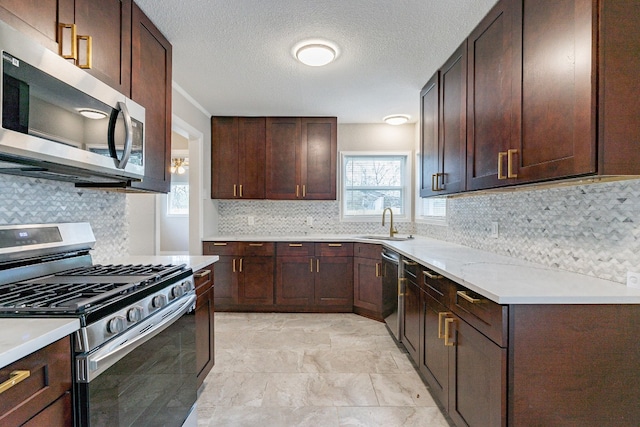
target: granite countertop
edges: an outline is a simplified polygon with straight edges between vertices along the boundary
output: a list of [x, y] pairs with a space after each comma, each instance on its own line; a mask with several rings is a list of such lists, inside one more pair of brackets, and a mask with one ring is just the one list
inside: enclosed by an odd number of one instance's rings
[[186, 264], [187, 268], [191, 268], [194, 272], [203, 268], [219, 260], [219, 257], [211, 255], [205, 256], [177, 255], [158, 256], [150, 255], [148, 256], [128, 256], [121, 258], [113, 258], [102, 264], [173, 264], [175, 265]]
[[203, 239], [203, 241], [281, 241], [313, 242], [332, 241], [379, 243], [404, 255], [499, 304], [640, 304], [640, 289], [633, 289], [619, 283], [571, 272], [438, 240], [424, 237], [418, 237], [403, 241], [376, 240], [350, 235], [306, 235], [284, 236], [252, 236], [217, 236]]
[[0, 335], [0, 368], [4, 367], [76, 331], [80, 328], [80, 323], [78, 319], [64, 318], [0, 318], [0, 330], [3, 332]]

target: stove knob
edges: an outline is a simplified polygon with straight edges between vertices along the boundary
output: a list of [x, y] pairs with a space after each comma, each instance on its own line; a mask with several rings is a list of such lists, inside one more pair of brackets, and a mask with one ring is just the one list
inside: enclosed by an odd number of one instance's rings
[[120, 316], [116, 316], [108, 321], [107, 326], [107, 331], [112, 334], [116, 334], [122, 332], [123, 330], [124, 332], [126, 319], [124, 317]]
[[172, 288], [170, 293], [171, 299], [175, 299], [181, 297], [185, 292], [182, 286], [181, 285], [177, 285]]
[[186, 280], [184, 281], [183, 281], [181, 285], [182, 285], [186, 292], [190, 291], [192, 288], [192, 283], [190, 281]]
[[152, 307], [155, 308], [160, 308], [166, 305], [167, 301], [166, 300], [166, 296], [164, 295], [157, 295], [153, 297], [152, 302]]
[[138, 321], [141, 320], [143, 312], [142, 308], [138, 306], [137, 306], [130, 308], [127, 312], [127, 319], [128, 321], [133, 323]]

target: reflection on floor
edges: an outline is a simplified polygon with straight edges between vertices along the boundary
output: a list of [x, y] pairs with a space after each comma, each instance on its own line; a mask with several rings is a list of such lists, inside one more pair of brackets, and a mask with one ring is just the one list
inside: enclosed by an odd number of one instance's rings
[[215, 337], [216, 353], [215, 366], [201, 387], [198, 402], [198, 426], [247, 426], [256, 427], [311, 426], [315, 427], [336, 426], [396, 426], [445, 427], [449, 425], [436, 405], [405, 353], [399, 350], [388, 333], [384, 324], [353, 314], [215, 313]]

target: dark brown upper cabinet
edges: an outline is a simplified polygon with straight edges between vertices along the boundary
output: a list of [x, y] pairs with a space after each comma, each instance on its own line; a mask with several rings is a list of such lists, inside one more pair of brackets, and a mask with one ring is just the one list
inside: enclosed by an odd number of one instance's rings
[[211, 194], [211, 199], [265, 199], [265, 133], [266, 119], [262, 117], [224, 117], [214, 116], [211, 120], [212, 131], [211, 170], [212, 187]]
[[337, 119], [333, 117], [268, 117], [266, 123], [266, 198], [278, 200], [336, 200], [337, 128]]
[[0, 6], [0, 19], [34, 39], [45, 47], [69, 59], [92, 75], [124, 94], [129, 95], [131, 84], [131, 46], [132, 0], [109, 0], [101, 1], [79, 0], [48, 0], [43, 1], [3, 0]]

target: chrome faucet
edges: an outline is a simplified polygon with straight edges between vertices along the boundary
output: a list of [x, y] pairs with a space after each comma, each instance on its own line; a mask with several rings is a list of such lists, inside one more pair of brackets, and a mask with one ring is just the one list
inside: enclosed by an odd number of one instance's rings
[[388, 210], [390, 213], [390, 220], [389, 237], [394, 237], [394, 234], [397, 234], [398, 232], [396, 228], [394, 228], [393, 221], [393, 212], [391, 208], [385, 208], [382, 215], [382, 226], [386, 225], [385, 224], [385, 215]]

